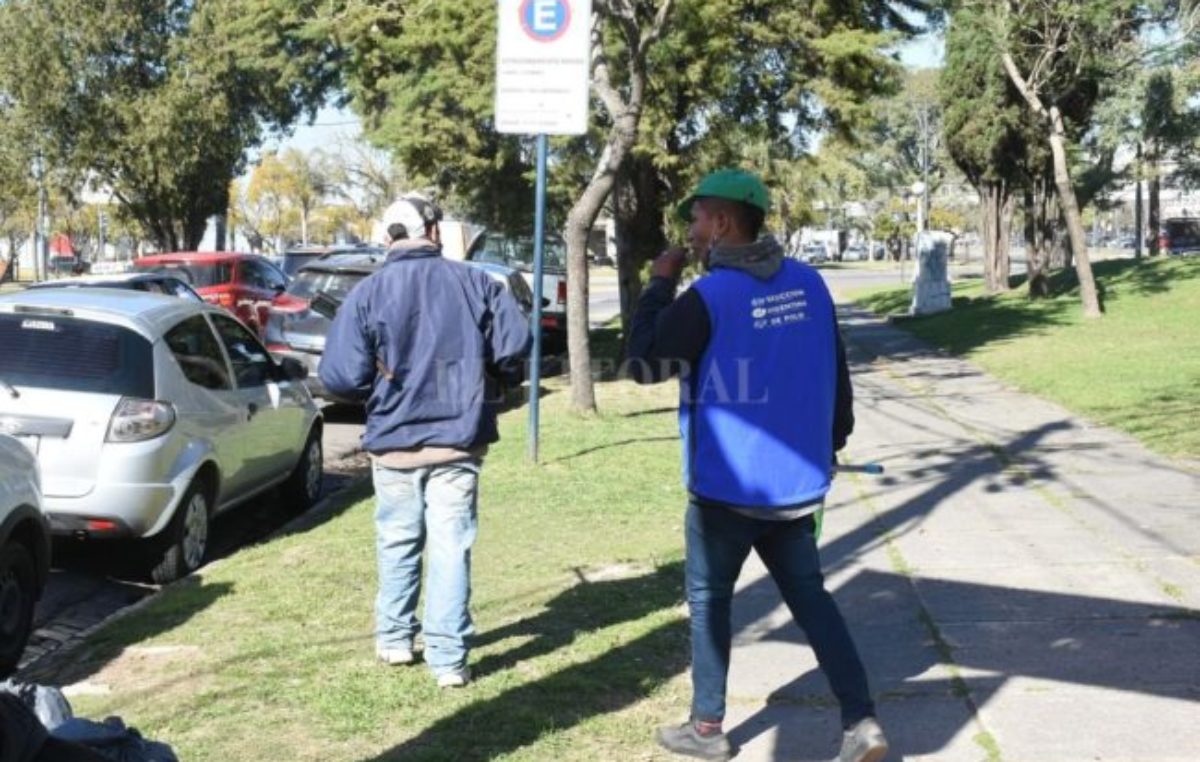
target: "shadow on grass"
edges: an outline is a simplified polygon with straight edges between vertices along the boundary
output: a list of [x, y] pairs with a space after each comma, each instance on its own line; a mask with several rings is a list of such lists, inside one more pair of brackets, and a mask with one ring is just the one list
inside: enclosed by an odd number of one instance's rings
[[679, 441], [679, 436], [653, 436], [655, 437], [632, 438], [610, 443], [595, 446], [569, 454], [548, 462], [548, 463], [560, 463], [574, 460], [601, 451], [618, 448], [633, 444], [646, 443]]
[[[680, 618], [658, 625], [631, 640], [615, 643], [590, 660], [572, 664], [542, 678], [516, 686], [488, 700], [471, 703], [423, 730], [417, 737], [369, 759], [373, 762], [389, 760], [487, 760], [501, 758], [547, 735], [569, 729], [595, 717], [615, 712], [641, 701], [686, 668], [689, 654], [686, 621]], [[492, 674], [567, 647], [580, 635], [635, 621], [681, 603], [683, 567], [678, 561], [637, 577], [580, 583], [553, 599], [542, 613], [486, 633], [478, 641], [492, 645], [510, 638], [532, 638], [526, 644], [481, 659], [473, 668], [480, 675]]]
[[67, 685], [81, 681], [97, 673], [108, 663], [119, 656], [125, 648], [177, 628], [233, 591], [234, 585], [230, 583], [205, 583], [198, 577], [192, 576], [164, 588], [154, 603], [154, 616], [134, 615], [115, 621], [100, 631], [80, 647], [53, 653], [30, 665], [20, 675], [20, 679], [29, 682]]

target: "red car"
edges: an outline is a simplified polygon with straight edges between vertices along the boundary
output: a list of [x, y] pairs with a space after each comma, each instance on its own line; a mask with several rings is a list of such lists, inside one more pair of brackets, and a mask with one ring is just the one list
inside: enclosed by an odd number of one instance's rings
[[205, 301], [226, 308], [259, 334], [266, 322], [269, 305], [286, 289], [288, 280], [281, 270], [263, 257], [251, 254], [228, 252], [178, 252], [143, 257], [135, 261], [134, 267], [140, 270], [167, 273], [178, 277], [192, 287]]

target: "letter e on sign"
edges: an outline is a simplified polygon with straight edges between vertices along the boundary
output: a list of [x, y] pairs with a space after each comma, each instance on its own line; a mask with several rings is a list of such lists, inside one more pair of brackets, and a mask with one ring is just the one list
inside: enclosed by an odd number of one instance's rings
[[523, 0], [520, 10], [521, 25], [527, 36], [539, 42], [552, 42], [560, 38], [568, 29], [571, 19], [571, 10], [567, 0]]

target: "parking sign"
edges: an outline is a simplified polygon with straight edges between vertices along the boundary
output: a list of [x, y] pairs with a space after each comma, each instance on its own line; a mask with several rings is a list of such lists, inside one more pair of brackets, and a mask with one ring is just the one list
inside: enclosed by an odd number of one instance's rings
[[564, 135], [586, 133], [589, 97], [591, 0], [498, 0], [498, 28], [496, 94], [496, 129], [502, 133]]

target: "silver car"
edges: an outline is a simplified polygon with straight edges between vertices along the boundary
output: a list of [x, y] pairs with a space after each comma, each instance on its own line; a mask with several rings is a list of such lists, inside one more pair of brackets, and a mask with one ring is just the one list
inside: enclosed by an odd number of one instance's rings
[[295, 361], [276, 363], [251, 331], [222, 309], [167, 296], [106, 289], [47, 289], [0, 296], [0, 430], [18, 436], [36, 455], [41, 467], [44, 506], [54, 534], [92, 540], [131, 538], [142, 540], [152, 578], [161, 583], [175, 579], [201, 566], [208, 548], [210, 518], [278, 485], [298, 509], [318, 498], [322, 484], [321, 415], [303, 383], [307, 371]]
[[42, 592], [47, 581], [50, 555], [49, 530], [41, 510], [40, 484], [37, 463], [27, 448], [13, 437], [0, 433], [0, 678], [5, 677], [15, 669], [32, 629], [35, 604]]

